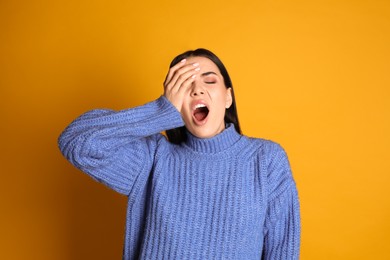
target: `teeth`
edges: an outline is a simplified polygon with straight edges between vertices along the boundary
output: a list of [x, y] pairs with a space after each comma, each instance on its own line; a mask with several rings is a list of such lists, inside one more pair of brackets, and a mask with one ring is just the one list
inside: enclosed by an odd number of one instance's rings
[[194, 110], [198, 108], [205, 107], [207, 106], [203, 104], [197, 104], [194, 108]]

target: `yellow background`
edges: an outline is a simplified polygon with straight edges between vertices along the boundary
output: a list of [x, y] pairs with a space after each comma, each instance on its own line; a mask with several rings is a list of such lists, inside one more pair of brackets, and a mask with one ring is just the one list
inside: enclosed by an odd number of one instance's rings
[[126, 199], [81, 173], [62, 158], [57, 148], [57, 137], [65, 126], [78, 115], [92, 108], [121, 109], [143, 104], [158, 97], [162, 92], [162, 85], [169, 63], [174, 56], [188, 49], [204, 47], [213, 51], [222, 59], [231, 75], [235, 88], [241, 125], [245, 134], [274, 140], [282, 144], [288, 153], [300, 194], [302, 219], [302, 238], [301, 259], [390, 259], [390, 165], [390, 89], [390, 2], [386, 0], [344, 0], [314, 1], [304, 0], [182, 1], [78, 0], [56, 1], [0, 1], [0, 93], [1, 179], [0, 258], [5, 259], [121, 259], [125, 219]]

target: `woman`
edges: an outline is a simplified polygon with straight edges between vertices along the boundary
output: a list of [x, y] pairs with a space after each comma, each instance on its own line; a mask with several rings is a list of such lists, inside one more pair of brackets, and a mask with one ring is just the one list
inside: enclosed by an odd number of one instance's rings
[[[300, 242], [300, 220], [299, 205], [296, 187], [285, 151], [277, 144], [267, 140], [251, 138], [241, 135], [231, 80], [224, 66], [217, 56], [204, 48], [183, 53], [173, 60], [164, 83], [164, 94], [156, 100], [142, 106], [117, 112], [109, 110], [93, 110], [82, 115], [69, 125], [59, 138], [59, 146], [64, 156], [77, 167], [99, 181], [128, 197], [128, 204], [124, 252], [123, 259], [298, 259]], [[166, 130], [168, 140], [162, 134]]]

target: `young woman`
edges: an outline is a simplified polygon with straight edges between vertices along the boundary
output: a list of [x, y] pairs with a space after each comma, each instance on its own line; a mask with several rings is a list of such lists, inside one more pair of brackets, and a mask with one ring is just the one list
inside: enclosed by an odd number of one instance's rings
[[[271, 141], [243, 136], [240, 132], [232, 84], [226, 69], [217, 56], [204, 48], [183, 53], [173, 60], [164, 83], [164, 94], [156, 100], [142, 106], [117, 112], [109, 110], [93, 110], [82, 115], [70, 124], [59, 138], [59, 146], [63, 154], [71, 163], [97, 180], [128, 197], [127, 217], [123, 259], [130, 259], [286, 259], [298, 259], [300, 243], [300, 217], [298, 196], [286, 154], [281, 146]], [[167, 132], [167, 138], [162, 135], [163, 130]]]

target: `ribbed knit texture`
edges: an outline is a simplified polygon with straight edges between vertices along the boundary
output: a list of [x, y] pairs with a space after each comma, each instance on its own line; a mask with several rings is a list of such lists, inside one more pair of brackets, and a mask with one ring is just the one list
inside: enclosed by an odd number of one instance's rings
[[128, 196], [128, 206], [123, 259], [246, 259], [298, 259], [300, 242], [300, 220], [298, 196], [286, 154], [279, 144], [261, 139], [249, 138], [238, 134], [231, 124], [222, 133], [210, 139], [200, 139], [188, 133], [187, 141], [179, 145], [170, 144], [159, 132], [184, 125], [181, 115], [164, 96], [143, 106], [116, 112], [109, 110], [94, 110], [86, 113], [75, 120], [62, 134], [59, 139], [59, 146], [64, 156], [78, 168], [117, 191]]

